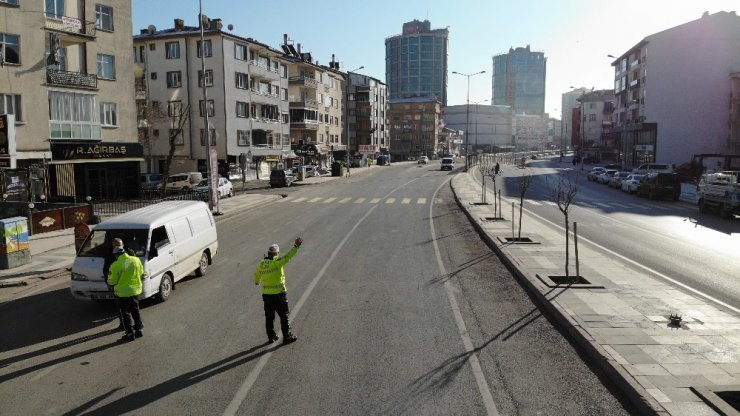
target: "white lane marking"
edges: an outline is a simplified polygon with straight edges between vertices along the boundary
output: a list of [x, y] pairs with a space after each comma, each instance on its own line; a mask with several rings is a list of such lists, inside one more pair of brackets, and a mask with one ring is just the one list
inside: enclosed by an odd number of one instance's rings
[[411, 198], [403, 198], [401, 202], [401, 204], [410, 204], [411, 200]]
[[352, 198], [351, 197], [347, 197], [342, 199], [338, 202], [341, 203], [345, 203], [349, 202]]
[[393, 204], [395, 202], [396, 198], [387, 198], [385, 202], [387, 204]]
[[[458, 328], [459, 334], [462, 339], [472, 370], [476, 382], [488, 415], [499, 415], [494, 401], [471, 339], [469, 335], [458, 304], [455, 298], [451, 281], [447, 279], [444, 284], [445, 289]], [[437, 240], [436, 233], [433, 221], [433, 204], [429, 204], [429, 221], [432, 240], [439, 271], [442, 276], [447, 274], [446, 269], [443, 263]], [[433, 200], [439, 200], [436, 196], [442, 186], [448, 185], [449, 179], [441, 184], [435, 191]]]
[[380, 202], [381, 200], [381, 198], [372, 198], [370, 201], [371, 204], [376, 204]]
[[362, 197], [357, 199], [354, 202], [355, 204], [359, 204], [364, 202], [367, 199], [363, 197]]
[[308, 199], [307, 197], [298, 197], [300, 198], [293, 199], [292, 202], [300, 202], [304, 201]]
[[535, 200], [525, 200], [525, 204], [529, 204], [537, 206], [539, 206], [544, 205], [540, 202]]
[[319, 201], [323, 198], [319, 197], [315, 197], [313, 198], [307, 202], [311, 203], [314, 203]]
[[426, 204], [427, 200], [426, 198], [418, 198], [417, 203], [418, 204]]
[[335, 197], [330, 197], [323, 201], [324, 204], [328, 204], [332, 202], [338, 198]]
[[[356, 223], [339, 243], [317, 274], [311, 281], [291, 311], [291, 315], [295, 321], [295, 318], [314, 289], [347, 241], [352, 236], [356, 230], [375, 209], [378, 205], [373, 205], [363, 217], [359, 219]], [[267, 351], [260, 358], [237, 391], [234, 397], [224, 411], [223, 415], [227, 416], [235, 415], [246, 398], [257, 379], [271, 357], [274, 351]], [[387, 196], [417, 180], [413, 179], [399, 186], [388, 193]], [[358, 198], [364, 201], [365, 198]]]

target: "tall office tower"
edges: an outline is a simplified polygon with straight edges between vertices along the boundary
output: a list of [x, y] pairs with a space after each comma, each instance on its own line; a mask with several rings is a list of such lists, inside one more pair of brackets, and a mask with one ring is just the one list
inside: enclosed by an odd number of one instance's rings
[[540, 115], [544, 114], [545, 98], [546, 60], [543, 52], [531, 52], [529, 44], [525, 47], [510, 48], [509, 53], [497, 55], [493, 57], [492, 93], [494, 105], [506, 105], [511, 106], [516, 114]]
[[448, 28], [432, 30], [429, 20], [416, 20], [403, 24], [403, 33], [385, 39], [386, 53], [386, 81], [389, 91], [389, 100], [402, 98], [421, 97], [437, 98], [445, 107], [447, 103], [447, 70]]

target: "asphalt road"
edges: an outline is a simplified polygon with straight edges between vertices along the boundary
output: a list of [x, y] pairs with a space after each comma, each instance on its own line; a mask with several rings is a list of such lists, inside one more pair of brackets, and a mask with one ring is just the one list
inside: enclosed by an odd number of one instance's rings
[[622, 256], [628, 266], [684, 285], [686, 290], [696, 290], [740, 311], [740, 281], [736, 278], [740, 272], [740, 256], [736, 255], [740, 243], [740, 220], [727, 220], [715, 215], [699, 213], [696, 205], [687, 202], [666, 200], [650, 200], [626, 193], [599, 183], [587, 181], [584, 174], [574, 176], [570, 164], [558, 164], [555, 158], [528, 162], [528, 169], [511, 168], [497, 181], [503, 195], [518, 195], [518, 176], [531, 174], [534, 179], [526, 194], [524, 209], [562, 228], [564, 217], [552, 202], [552, 190], [559, 174], [577, 178], [578, 191], [575, 202], [569, 213], [570, 221], [578, 223], [579, 240], [585, 243], [591, 242], [607, 250], [611, 256]]
[[[144, 337], [132, 343], [118, 344], [112, 307], [73, 301], [63, 280], [42, 293], [0, 306], [0, 385], [0, 415], [87, 414], [356, 414], [360, 415], [435, 414], [629, 414], [607, 380], [600, 379], [554, 325], [539, 312], [526, 293], [475, 232], [455, 203], [448, 181], [450, 173], [436, 170], [436, 165], [395, 164], [369, 173], [313, 186], [270, 190], [287, 195], [280, 201], [219, 222], [220, 252], [205, 277], [181, 281], [167, 303], [143, 302]], [[259, 289], [251, 283], [253, 270], [271, 243], [278, 242], [285, 253], [296, 236], [304, 237], [304, 246], [286, 268], [294, 331], [300, 339], [290, 346], [267, 345]]]

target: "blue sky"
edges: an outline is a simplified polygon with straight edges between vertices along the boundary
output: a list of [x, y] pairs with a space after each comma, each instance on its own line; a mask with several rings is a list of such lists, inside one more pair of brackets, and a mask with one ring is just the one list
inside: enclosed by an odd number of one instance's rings
[[[385, 81], [385, 38], [401, 33], [403, 22], [428, 19], [433, 29], [449, 27], [448, 105], [465, 104], [467, 78], [451, 72], [473, 73], [485, 70], [485, 74], [473, 76], [470, 81], [470, 102], [491, 99], [491, 64], [493, 55], [507, 52], [509, 48], [529, 45], [533, 50], [545, 52], [547, 58], [546, 101], [545, 111], [556, 117], [560, 116], [561, 94], [570, 90], [570, 86], [601, 89], [614, 87], [610, 54], [618, 56], [648, 35], [700, 18], [703, 12], [740, 10], [740, 2], [719, 0], [701, 2], [697, 0], [644, 0], [635, 2], [584, 0], [533, 1], [461, 0], [376, 0], [365, 2], [342, 0], [259, 2], [239, 0], [203, 0], [203, 13], [211, 18], [222, 18], [225, 27], [232, 23], [234, 34], [255, 39], [278, 49], [285, 33], [321, 64], [327, 65], [333, 53], [346, 71], [365, 66], [359, 72]], [[197, 25], [199, 0], [133, 0], [133, 34], [152, 24], [159, 29], [172, 28], [174, 18], [182, 18], [189, 27]]]

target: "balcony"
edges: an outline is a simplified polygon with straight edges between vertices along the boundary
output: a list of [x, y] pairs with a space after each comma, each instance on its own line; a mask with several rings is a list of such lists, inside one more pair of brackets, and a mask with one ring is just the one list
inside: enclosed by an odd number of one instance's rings
[[314, 131], [318, 130], [319, 126], [318, 122], [316, 121], [301, 121], [295, 122], [291, 121], [290, 126], [291, 129], [308, 130], [314, 130]]
[[260, 91], [255, 88], [250, 88], [252, 102], [256, 102], [263, 103], [276, 104], [279, 100], [279, 94], [275, 94], [264, 91]]
[[266, 65], [261, 64], [258, 62], [253, 60], [248, 62], [249, 66], [249, 73], [250, 77], [256, 78], [260, 78], [270, 80], [279, 80], [280, 76], [277, 70], [275, 70]]
[[83, 38], [86, 40], [91, 40], [95, 38], [96, 34], [95, 21], [89, 22], [82, 19], [67, 16], [53, 17], [47, 16], [45, 22], [44, 28], [48, 30]]
[[289, 85], [297, 85], [315, 89], [318, 87], [318, 82], [313, 78], [308, 76], [302, 75], [297, 76], [293, 76], [289, 77]]
[[146, 84], [144, 81], [139, 79], [135, 81], [135, 99], [138, 100], [146, 100], [147, 96], [147, 91]]
[[318, 109], [318, 104], [316, 100], [310, 99], [306, 99], [294, 101], [291, 99], [289, 103], [289, 109], [298, 109], [302, 108], [315, 110]]
[[636, 59], [630, 63], [629, 68], [632, 69], [640, 64], [640, 59]]
[[97, 75], [86, 74], [75, 72], [65, 71], [47, 68], [47, 85], [67, 87], [89, 89], [97, 89]]
[[640, 86], [640, 81], [641, 80], [637, 79], [632, 81], [629, 83], [629, 88], [635, 88]]

